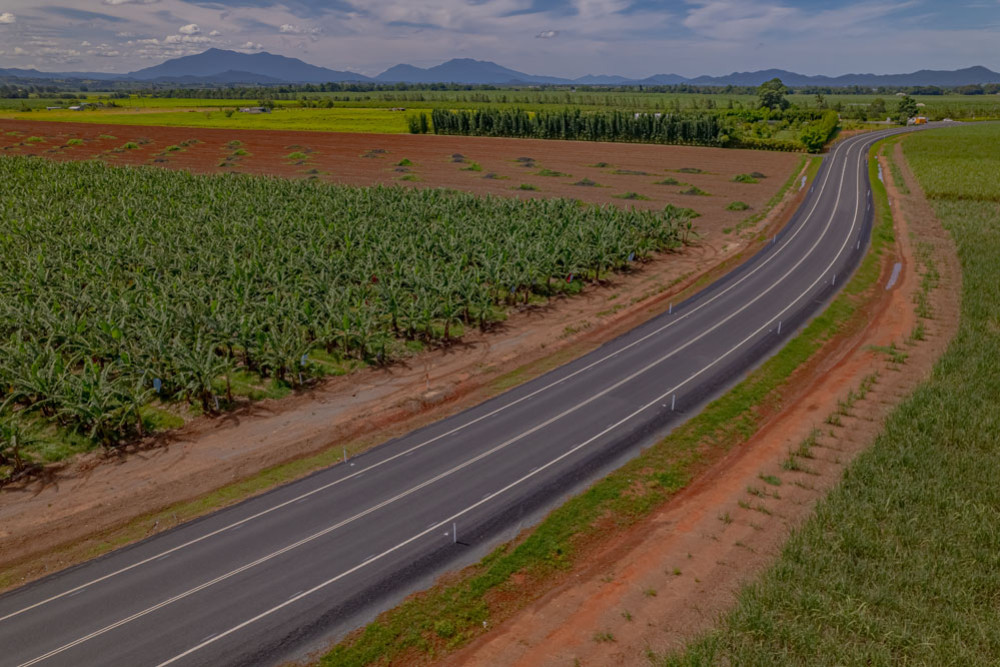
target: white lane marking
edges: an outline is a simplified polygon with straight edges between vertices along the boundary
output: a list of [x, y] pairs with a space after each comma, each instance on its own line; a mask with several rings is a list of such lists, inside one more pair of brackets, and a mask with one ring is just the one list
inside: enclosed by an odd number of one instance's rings
[[[225, 637], [238, 631], [334, 583], [371, 563], [381, 559], [405, 547], [436, 529], [443, 527], [557, 463], [597, 440], [633, 418], [672, 393], [676, 392], [750, 341], [788, 311], [820, 282], [825, 274], [839, 261], [850, 238], [848, 233], [837, 253], [828, 266], [810, 286], [773, 318], [699, 371], [601, 432], [572, 448], [539, 468], [440, 522], [360, 564], [325, 581], [304, 592], [233, 627], [214, 638], [200, 643], [184, 652], [160, 663], [156, 667], [166, 667]], [[860, 202], [858, 197], [851, 226], [851, 234], [856, 226]], [[836, 207], [831, 214], [831, 220], [836, 211]]]
[[[28, 667], [121, 626], [275, 558], [323, 536], [416, 492], [509, 446], [595, 401], [693, 345], [734, 318], [773, 290], [805, 262], [829, 232], [840, 204], [850, 152], [848, 151], [838, 186], [837, 203], [826, 222], [823, 231], [801, 258], [779, 278], [736, 311], [670, 352], [589, 398], [526, 431], [391, 498], [283, 548], [164, 601], [91, 633], [19, 666]], [[769, 326], [774, 318], [728, 351], [677, 386], [603, 431], [585, 444], [615, 428], [695, 379]], [[775, 317], [781, 316], [808, 293], [823, 277], [822, 273], [812, 284]], [[521, 478], [527, 479], [550, 466], [551, 462]], [[824, 273], [838, 260], [843, 251], [843, 245]], [[849, 239], [856, 223], [858, 202], [849, 235], [844, 239]], [[553, 461], [562, 460], [564, 454]], [[570, 450], [575, 451], [583, 445]]]
[[[374, 469], [414, 452], [521, 403], [603, 363], [638, 345], [683, 321], [711, 304], [747, 280], [777, 257], [800, 233], [815, 212], [829, 181], [832, 169], [827, 169], [824, 174], [823, 183], [811, 209], [799, 226], [770, 256], [766, 257], [756, 266], [731, 284], [663, 326], [578, 370], [509, 403], [502, 405], [490, 412], [416, 445], [400, 453], [373, 464], [364, 469], [334, 481], [250, 516], [217, 529], [204, 535], [152, 556], [0, 617], [1, 622], [62, 598], [72, 593], [92, 586], [156, 560], [163, 556], [186, 548], [288, 506], [298, 501], [360, 476], [363, 472]], [[834, 150], [834, 154], [848, 145], [847, 153], [861, 141], [839, 144]]]

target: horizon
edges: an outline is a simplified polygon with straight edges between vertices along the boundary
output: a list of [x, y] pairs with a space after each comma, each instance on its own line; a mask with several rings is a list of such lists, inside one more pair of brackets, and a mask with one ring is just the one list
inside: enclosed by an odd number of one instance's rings
[[[848, 76], [887, 75], [902, 75], [914, 73], [922, 70], [957, 71], [980, 68], [996, 71], [992, 68], [981, 64], [975, 64], [946, 70], [928, 67], [902, 72], [866, 72], [858, 71], [835, 74], [817, 74], [793, 70], [781, 67], [771, 67], [754, 70], [734, 70], [717, 74], [680, 75], [675, 72], [656, 72], [644, 76], [630, 77], [630, 80], [637, 81], [659, 75], [677, 75], [690, 80], [705, 76], [716, 77], [732, 76], [767, 71], [779, 71], [806, 77], [825, 76], [833, 78]], [[324, 66], [309, 62], [296, 57], [264, 50], [250, 52], [218, 47], [210, 47], [202, 51], [175, 57], [134, 70], [119, 72], [105, 72], [91, 71], [104, 74], [119, 74], [124, 77], [132, 73], [179, 58], [202, 55], [211, 51], [221, 51], [251, 55], [259, 54], [297, 59], [309, 65]], [[504, 64], [482, 59], [465, 57], [453, 57], [439, 63], [423, 66], [424, 69], [457, 61], [471, 61], [489, 63], [506, 67]], [[569, 77], [557, 74], [526, 71], [522, 73], [534, 76], [556, 77], [573, 80]], [[610, 76], [624, 76], [613, 72], [599, 73], [591, 72], [572, 78]], [[363, 75], [373, 78], [395, 67], [412, 65], [412, 63], [398, 63], [376, 73]], [[36, 70], [42, 73], [69, 72], [81, 70]], [[38, 69], [32, 68], [0, 67], [0, 69]], [[335, 66], [328, 69], [337, 69]], [[363, 72], [353, 72], [359, 74]]]
[[945, 8], [928, 0], [887, 0], [871, 3], [851, 2], [830, 9], [816, 0], [489, 0], [472, 4], [463, 0], [438, 0], [415, 7], [386, 0], [337, 0], [331, 3], [314, 0], [71, 0], [39, 7], [26, 0], [2, 0], [0, 16], [0, 68], [36, 69], [43, 72], [84, 71], [122, 75], [212, 48], [295, 57], [316, 66], [374, 76], [400, 63], [426, 68], [458, 57], [489, 61], [529, 74], [573, 79], [588, 75], [641, 79], [658, 74], [675, 74], [688, 78], [777, 69], [813, 76], [907, 73], [925, 69], [950, 71], [979, 65], [995, 70], [1000, 40], [1000, 3], [969, 2]]

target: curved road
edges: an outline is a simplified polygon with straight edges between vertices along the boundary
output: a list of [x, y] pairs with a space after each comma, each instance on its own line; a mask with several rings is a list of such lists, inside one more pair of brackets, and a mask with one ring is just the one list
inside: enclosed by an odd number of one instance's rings
[[824, 305], [855, 268], [867, 245], [872, 215], [866, 157], [871, 144], [891, 131], [845, 139], [826, 159], [807, 198], [789, 225], [754, 258], [688, 301], [584, 357], [487, 402], [297, 482], [0, 596], [0, 664], [7, 666], [269, 665], [293, 658], [358, 625], [441, 572], [479, 557], [490, 547], [665, 432], [760, 362]]

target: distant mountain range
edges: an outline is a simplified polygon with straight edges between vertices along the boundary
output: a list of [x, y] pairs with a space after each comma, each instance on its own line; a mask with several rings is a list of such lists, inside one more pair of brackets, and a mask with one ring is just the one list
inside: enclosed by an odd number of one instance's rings
[[724, 76], [687, 78], [674, 74], [658, 74], [641, 80], [613, 75], [588, 75], [574, 79], [526, 74], [491, 62], [471, 59], [454, 59], [430, 68], [399, 64], [372, 78], [354, 72], [329, 69], [309, 64], [297, 59], [263, 52], [251, 54], [213, 48], [199, 54], [172, 59], [155, 66], [124, 74], [84, 72], [42, 72], [32, 69], [0, 69], [0, 78], [109, 80], [184, 84], [264, 84], [346, 82], [393, 83], [530, 84], [581, 85], [640, 85], [757, 86], [770, 79], [779, 78], [788, 86], [871, 87], [939, 86], [949, 87], [1000, 82], [1000, 74], [981, 66], [952, 71], [923, 70], [907, 74], [847, 74], [835, 77], [805, 75], [778, 69], [749, 72], [737, 72]]

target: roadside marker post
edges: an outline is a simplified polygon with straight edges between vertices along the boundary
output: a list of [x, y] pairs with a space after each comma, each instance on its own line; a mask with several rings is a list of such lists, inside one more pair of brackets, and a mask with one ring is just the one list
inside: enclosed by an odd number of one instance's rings
[[668, 315], [672, 315], [673, 305], [672, 301], [669, 305], [668, 311]]
[[457, 544], [457, 523], [453, 521], [453, 544]]
[[777, 329], [777, 334], [780, 335], [781, 333], [782, 323], [783, 322], [779, 321]]
[[672, 397], [671, 406], [671, 411], [675, 411], [676, 399], [676, 395], [675, 393]]

